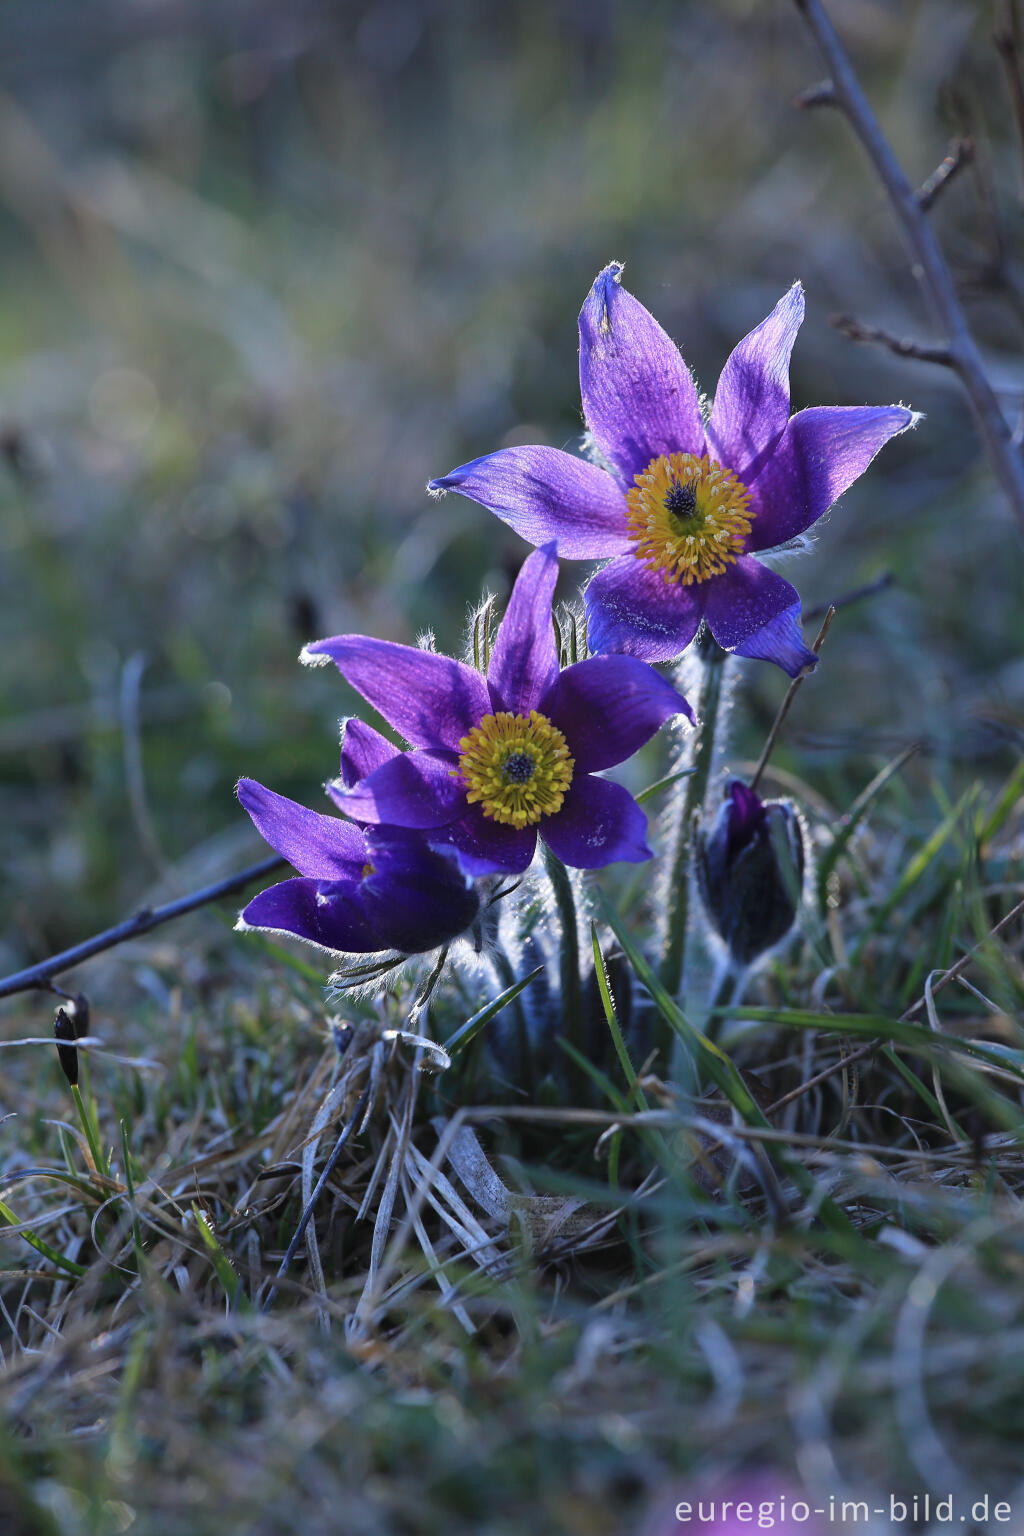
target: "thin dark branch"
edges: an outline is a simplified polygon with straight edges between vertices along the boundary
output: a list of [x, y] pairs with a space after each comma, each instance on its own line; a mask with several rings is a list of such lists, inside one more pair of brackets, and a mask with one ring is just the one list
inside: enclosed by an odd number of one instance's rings
[[[998, 936], [1018, 918], [1024, 916], [1024, 899], [1018, 903], [996, 923], [985, 938], [973, 947], [951, 967], [940, 975], [930, 989], [933, 997], [963, 973], [977, 957], [979, 953], [993, 938]], [[901, 1015], [901, 1021], [910, 1020], [926, 1006], [926, 995], [923, 995]]]
[[936, 169], [918, 189], [915, 195], [918, 206], [924, 211], [929, 210], [938, 196], [964, 166], [973, 162], [975, 150], [973, 138], [959, 138], [952, 144], [949, 152]]
[[857, 342], [881, 345], [901, 357], [915, 359], [947, 367], [956, 367], [950, 347], [944, 343], [921, 343], [908, 338], [902, 338], [880, 328], [866, 324], [846, 314], [834, 314], [829, 317], [831, 325], [847, 338]]
[[[769, 760], [776, 741], [797, 693], [810, 670], [809, 666], [799, 673], [792, 681], [780, 706], [749, 784], [750, 790], [755, 790]], [[836, 610], [834, 605], [830, 605], [812, 648], [815, 655], [819, 654], [826, 637]]]
[[144, 908], [128, 919], [50, 958], [0, 980], [0, 998], [35, 989], [48, 989], [54, 977], [99, 953], [142, 935], [167, 922], [228, 895], [233, 894], [284, 865], [286, 861], [276, 856], [264, 860], [232, 876], [155, 909]]
[[995, 474], [1024, 535], [1024, 467], [1011, 439], [1010, 429], [988, 379], [977, 346], [970, 334], [951, 274], [933, 230], [903, 170], [888, 143], [861, 88], [843, 46], [820, 0], [794, 0], [814, 37], [830, 71], [840, 105], [867, 154], [887, 194], [914, 260], [915, 270], [949, 346], [952, 362], [972, 405], [980, 435]]
[[993, 41], [1004, 67], [1013, 108], [1022, 155], [1024, 160], [1024, 72], [1022, 68], [1020, 26], [1015, 0], [1005, 0], [1000, 8], [1001, 14], [1000, 22], [993, 36]]
[[829, 601], [804, 610], [803, 617], [805, 621], [824, 618], [830, 609], [838, 611], [878, 595], [893, 585], [895, 578], [891, 572], [885, 572], [873, 581], [848, 591]]

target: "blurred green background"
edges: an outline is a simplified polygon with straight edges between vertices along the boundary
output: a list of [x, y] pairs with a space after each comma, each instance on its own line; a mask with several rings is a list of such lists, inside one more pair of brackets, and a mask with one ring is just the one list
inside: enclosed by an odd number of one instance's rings
[[[822, 73], [793, 6], [738, 0], [681, 3], [256, 0], [4, 0], [0, 23], [0, 823], [4, 970], [74, 941], [158, 894], [177, 894], [261, 854], [232, 795], [242, 772], [311, 803], [336, 764], [336, 719], [354, 704], [336, 675], [296, 665], [303, 641], [354, 628], [408, 641], [430, 626], [444, 648], [460, 644], [466, 609], [486, 582], [503, 596], [526, 547], [494, 519], [462, 499], [428, 500], [424, 482], [465, 459], [517, 440], [572, 446], [581, 434], [574, 319], [595, 272], [611, 258], [626, 261], [626, 283], [667, 326], [709, 394], [728, 350], [800, 276], [809, 306], [794, 362], [793, 405], [905, 401], [927, 414], [920, 428], [892, 446], [819, 530], [814, 553], [788, 569], [810, 608], [887, 571], [894, 585], [836, 620], [820, 678], [804, 690], [780, 757], [843, 807], [875, 763], [918, 736], [932, 747], [932, 772], [1002, 771], [1024, 738], [1024, 567], [1018, 534], [989, 477], [955, 381], [944, 372], [849, 343], [827, 323], [836, 310], [907, 335], [928, 336], [928, 318], [883, 198], [837, 113], [794, 111], [791, 98]], [[1009, 414], [1019, 411], [1024, 280], [1012, 254], [1021, 222], [1021, 161], [986, 4], [837, 2], [831, 8], [910, 177], [923, 181], [957, 133], [973, 132], [979, 159], [951, 185], [934, 213]], [[756, 751], [786, 679], [754, 663], [745, 671], [737, 753]]]

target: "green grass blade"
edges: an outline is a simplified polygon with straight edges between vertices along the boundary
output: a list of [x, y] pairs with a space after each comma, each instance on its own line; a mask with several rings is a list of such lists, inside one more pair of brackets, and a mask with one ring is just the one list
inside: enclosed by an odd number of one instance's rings
[[878, 909], [852, 952], [851, 961], [855, 964], [867, 940], [879, 932], [910, 891], [924, 875], [956, 830], [959, 823], [977, 796], [977, 786], [971, 786], [948, 812], [939, 825], [909, 862], [902, 875]]
[[[19, 1235], [41, 1255], [67, 1273], [79, 1277], [86, 1275], [86, 1268], [67, 1258], [54, 1249], [35, 1233], [27, 1230], [20, 1230]], [[20, 1227], [21, 1223], [15, 1213], [8, 1204], [0, 1199], [0, 1215], [11, 1227]]]
[[668, 788], [685, 778], [690, 777], [698, 771], [695, 767], [688, 767], [661, 778], [645, 788], [634, 796], [637, 804], [642, 804], [663, 790]]
[[241, 1288], [241, 1280], [233, 1265], [221, 1246], [204, 1211], [197, 1203], [193, 1201], [192, 1209], [201, 1238], [210, 1256], [214, 1270], [231, 1307], [237, 1307], [241, 1310], [249, 1310], [250, 1303]]
[[445, 1049], [453, 1061], [457, 1052], [463, 1051], [483, 1028], [509, 1003], [513, 1001], [536, 976], [545, 968], [540, 964], [526, 976], [506, 989], [469, 1019], [444, 1042]]
[[840, 820], [829, 846], [818, 861], [817, 882], [817, 893], [819, 906], [823, 905], [826, 898], [828, 881], [858, 827], [881, 792], [889, 782], [919, 750], [916, 743], [903, 751], [892, 761], [881, 769], [854, 801], [849, 810]]
[[1003, 827], [1024, 794], [1024, 760], [1022, 760], [1010, 775], [1003, 788], [997, 797], [991, 812], [984, 822], [979, 826], [977, 834], [979, 845], [983, 848]]
[[591, 922], [591, 932], [596, 978], [603, 1008], [615, 1051], [626, 1080], [628, 1092], [638, 1110], [646, 1110], [648, 1106], [627, 1049], [621, 1030], [609, 982], [606, 965], [599, 941], [596, 924]]

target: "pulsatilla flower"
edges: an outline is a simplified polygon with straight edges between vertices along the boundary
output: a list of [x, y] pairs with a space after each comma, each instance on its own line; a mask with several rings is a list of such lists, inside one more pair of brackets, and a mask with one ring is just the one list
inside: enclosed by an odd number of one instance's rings
[[[473, 924], [479, 909], [479, 896], [450, 853], [430, 848], [421, 833], [387, 826], [360, 827], [339, 817], [314, 812], [245, 778], [238, 784], [238, 796], [264, 840], [299, 870], [301, 877], [286, 880], [258, 894], [243, 910], [238, 926], [275, 930], [297, 936], [330, 951], [348, 953], [395, 951], [410, 954], [430, 950], [458, 936]], [[342, 749], [342, 781], [352, 783], [398, 754], [396, 749], [360, 721], [349, 721]]]
[[795, 283], [767, 318], [738, 344], [725, 364], [706, 425], [696, 387], [675, 345], [645, 308], [620, 285], [621, 266], [613, 263], [598, 276], [579, 317], [581, 397], [589, 433], [607, 469], [549, 447], [512, 447], [475, 460], [428, 484], [431, 492], [457, 491], [490, 509], [532, 544], [554, 541], [559, 556], [611, 560], [590, 582], [585, 595], [590, 649], [623, 652], [651, 662], [672, 659], [685, 649], [704, 620], [718, 644], [742, 656], [770, 660], [794, 675], [817, 660], [801, 639], [799, 595], [791, 584], [753, 557], [788, 543], [818, 520], [867, 467], [882, 445], [917, 419], [904, 407], [812, 407], [789, 418], [789, 358], [804, 312], [802, 288]]
[[762, 802], [754, 790], [739, 780], [732, 780], [710, 830], [697, 833], [696, 864], [701, 895], [712, 922], [736, 963], [744, 967], [781, 940], [794, 924], [802, 892], [805, 859], [802, 826], [792, 806], [785, 802]]
[[598, 656], [559, 670], [551, 613], [558, 564], [550, 548], [529, 556], [518, 577], [492, 651], [486, 680], [475, 668], [435, 653], [359, 635], [338, 636], [307, 646], [302, 659], [312, 664], [333, 660], [345, 678], [409, 742], [413, 750], [396, 754], [354, 785], [334, 788], [335, 801], [355, 820], [423, 830], [435, 846], [454, 848], [467, 875], [522, 872], [533, 859], [538, 832], [563, 863], [593, 869], [617, 860], [638, 861], [649, 858], [645, 816], [626, 788], [596, 775], [630, 756], [673, 714], [692, 715], [684, 697], [646, 664], [627, 656]]

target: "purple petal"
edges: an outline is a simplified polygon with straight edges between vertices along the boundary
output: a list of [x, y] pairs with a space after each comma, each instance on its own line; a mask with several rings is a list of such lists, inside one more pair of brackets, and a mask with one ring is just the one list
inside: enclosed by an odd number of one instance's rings
[[706, 618], [713, 636], [723, 647], [745, 657], [771, 661], [794, 677], [806, 666], [816, 666], [817, 658], [803, 643], [800, 621], [800, 598], [795, 588], [782, 577], [749, 557], [742, 557], [723, 574], [707, 582]]
[[646, 840], [646, 817], [629, 792], [619, 784], [586, 774], [575, 777], [559, 812], [541, 822], [541, 834], [552, 851], [568, 866], [587, 869], [601, 868], [616, 861], [639, 862], [653, 856]]
[[522, 537], [539, 548], [553, 540], [558, 556], [575, 559], [602, 558], [619, 553], [629, 545], [624, 531], [625, 505], [621, 489], [607, 472], [559, 450], [538, 446], [508, 448], [472, 461], [427, 484], [430, 491], [455, 491], [476, 501], [501, 518]]
[[552, 602], [558, 575], [558, 563], [550, 545], [527, 558], [516, 580], [490, 659], [487, 682], [493, 710], [528, 715], [558, 676], [559, 664], [552, 618]]
[[472, 805], [464, 817], [431, 836], [432, 845], [439, 848], [449, 847], [455, 850], [460, 865], [467, 876], [474, 878], [491, 874], [520, 874], [528, 868], [534, 857], [537, 827], [515, 828], [486, 817], [478, 805]]
[[484, 679], [473, 669], [450, 658], [416, 648], [359, 635], [346, 635], [315, 642], [304, 649], [301, 659], [315, 664], [319, 657], [332, 659], [348, 682], [415, 747], [456, 749], [460, 740], [490, 709]]
[[604, 654], [566, 668], [539, 707], [565, 735], [578, 774], [591, 773], [614, 765], [631, 756], [672, 716], [683, 712], [692, 722], [693, 712], [684, 697], [666, 680], [645, 663], [630, 656]]
[[328, 790], [337, 805], [348, 815], [360, 822], [416, 829], [437, 828], [457, 818], [465, 805], [465, 791], [455, 771], [456, 759], [454, 754], [435, 755], [424, 751], [398, 753], [350, 789], [330, 784]]
[[814, 669], [818, 662], [817, 656], [804, 644], [800, 619], [800, 600], [767, 624], [747, 640], [735, 647], [735, 654], [752, 659], [765, 660], [776, 664], [792, 677], [799, 675], [805, 668]]
[[651, 570], [633, 554], [617, 557], [595, 575], [584, 592], [589, 648], [596, 652], [622, 652], [647, 662], [671, 660], [680, 654], [692, 640], [703, 617], [705, 585], [667, 584], [660, 573]]
[[340, 764], [340, 777], [343, 785], [351, 787], [397, 754], [399, 750], [379, 732], [359, 719], [352, 716], [343, 722]]
[[729, 806], [727, 816], [728, 838], [728, 848], [730, 855], [738, 848], [748, 843], [756, 830], [765, 821], [766, 809], [756, 792], [740, 779], [733, 779], [727, 786]]
[[294, 935], [328, 950], [359, 953], [372, 952], [386, 947], [367, 920], [356, 883], [330, 884], [311, 879], [290, 879], [259, 893], [242, 911], [241, 920], [244, 925]]
[[805, 410], [792, 417], [776, 447], [751, 487], [752, 530], [745, 545], [750, 552], [773, 548], [796, 536], [814, 523], [863, 472], [886, 441], [915, 424], [915, 414], [902, 406], [882, 407], [818, 407]]
[[761, 456], [776, 443], [789, 421], [789, 360], [804, 313], [804, 297], [799, 281], [780, 300], [770, 315], [735, 347], [722, 370], [707, 431], [708, 449], [715, 459], [744, 478], [753, 478], [760, 466]]
[[383, 945], [411, 954], [431, 949], [463, 933], [473, 922], [479, 910], [479, 899], [470, 881], [461, 873], [455, 857], [432, 850], [420, 839], [401, 840], [390, 837], [370, 836], [374, 872], [363, 882], [361, 894], [368, 917]]
[[622, 267], [614, 262], [599, 274], [579, 316], [581, 391], [586, 422], [599, 448], [627, 485], [656, 457], [678, 451], [703, 453], [704, 433], [696, 386], [676, 346], [645, 308], [619, 284]]
[[258, 832], [270, 846], [304, 875], [322, 881], [357, 876], [366, 859], [365, 843], [362, 832], [349, 822], [315, 812], [267, 789], [255, 781], [243, 777], [237, 787], [238, 798], [251, 817]]

